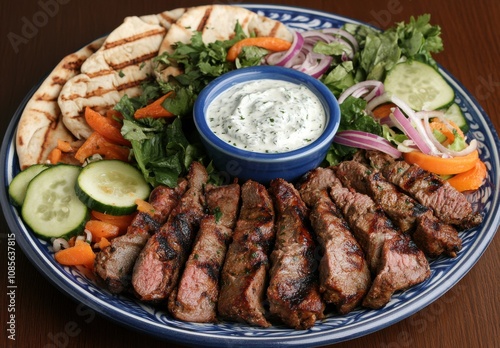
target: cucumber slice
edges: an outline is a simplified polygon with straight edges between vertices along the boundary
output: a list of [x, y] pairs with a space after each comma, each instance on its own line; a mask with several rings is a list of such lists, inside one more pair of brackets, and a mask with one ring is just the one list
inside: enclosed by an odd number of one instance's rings
[[21, 211], [24, 222], [39, 236], [46, 239], [64, 237], [79, 233], [84, 229], [84, 226], [89, 217], [89, 213], [88, 209], [77, 197], [74, 190], [74, 186], [78, 176], [81, 171], [81, 167], [64, 164], [60, 164], [50, 167], [44, 170], [37, 175], [29, 182]]
[[458, 104], [454, 103], [445, 111], [445, 112], [444, 116], [448, 119], [454, 122], [464, 133], [464, 134], [468, 132], [469, 128], [469, 124], [462, 111]]
[[43, 164], [35, 164], [25, 169], [16, 175], [11, 182], [8, 189], [9, 196], [12, 203], [16, 206], [21, 207], [23, 203], [26, 193], [27, 188], [30, 181], [37, 175], [41, 172], [50, 166]]
[[432, 67], [424, 63], [416, 61], [406, 61], [396, 65], [388, 73], [384, 82], [386, 92], [398, 97], [405, 102], [414, 110], [420, 111], [423, 110], [435, 110], [445, 108], [454, 102], [455, 95], [454, 91], [440, 73]]
[[147, 199], [149, 195], [151, 188], [139, 170], [130, 164], [117, 160], [102, 160], [88, 164], [82, 171], [77, 180], [75, 187], [77, 196], [91, 209], [104, 213], [114, 215], [128, 215], [136, 210], [136, 199]]

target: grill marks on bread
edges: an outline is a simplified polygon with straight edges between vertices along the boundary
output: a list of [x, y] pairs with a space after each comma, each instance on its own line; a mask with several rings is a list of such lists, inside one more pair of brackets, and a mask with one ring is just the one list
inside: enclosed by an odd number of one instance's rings
[[152, 72], [151, 60], [158, 55], [160, 45], [167, 31], [166, 27], [161, 24], [162, 20], [158, 16], [151, 16], [139, 17], [133, 16], [129, 17], [107, 37], [101, 48], [85, 60], [81, 67], [81, 72], [66, 83], [63, 87], [58, 99], [58, 103], [62, 112], [64, 124], [73, 133], [76, 138], [83, 139], [87, 138], [92, 131], [85, 121], [84, 116], [84, 109], [88, 106], [102, 112], [113, 107], [121, 98], [126, 93], [130, 98], [141, 94], [140, 84], [147, 79]]

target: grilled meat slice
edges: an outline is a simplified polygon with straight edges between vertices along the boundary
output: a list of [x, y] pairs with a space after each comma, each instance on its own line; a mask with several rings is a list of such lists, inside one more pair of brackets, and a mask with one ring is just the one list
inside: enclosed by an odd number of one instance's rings
[[274, 207], [268, 192], [264, 186], [256, 182], [250, 180], [241, 186], [241, 196], [242, 204], [239, 216], [233, 234], [233, 240], [228, 249], [221, 275], [221, 286], [218, 303], [218, 313], [221, 318], [229, 320], [243, 322], [268, 328], [270, 324], [266, 318], [263, 304], [269, 263], [268, 255], [273, 244], [275, 235], [274, 226]]
[[454, 225], [461, 229], [467, 229], [479, 225], [482, 221], [482, 217], [480, 213], [473, 212], [472, 206], [465, 196], [439, 177], [431, 172], [424, 170], [417, 165], [411, 165], [404, 161], [396, 161], [377, 151], [368, 151], [366, 154], [371, 162], [378, 167], [381, 167], [381, 171], [385, 178], [411, 195], [422, 204], [432, 209], [435, 215], [446, 224]]
[[167, 298], [170, 293], [177, 283], [182, 268], [189, 255], [190, 248], [201, 219], [204, 214], [204, 199], [203, 190], [208, 178], [206, 170], [199, 162], [193, 162], [187, 175], [188, 189], [181, 198], [178, 205], [173, 209], [168, 219], [158, 232], [149, 239], [139, 255], [134, 266], [132, 277], [132, 286], [137, 297], [142, 300], [158, 302]]
[[407, 195], [397, 190], [395, 186], [387, 181], [379, 172], [368, 167], [357, 161], [344, 161], [334, 167], [335, 174], [340, 180], [344, 186], [352, 188], [358, 192], [371, 196], [374, 201], [381, 205], [384, 211], [404, 234], [405, 233], [415, 229], [417, 215], [418, 216], [429, 209], [423, 206]]
[[216, 308], [219, 292], [219, 276], [237, 217], [240, 195], [240, 187], [237, 183], [225, 186], [207, 188], [205, 195], [209, 214], [203, 218], [192, 250], [178, 285], [172, 292], [169, 298], [168, 308], [174, 317], [181, 320], [193, 322], [216, 322]]
[[337, 179], [331, 169], [321, 167], [311, 171], [305, 176], [305, 180], [297, 185], [303, 201], [311, 208], [310, 217], [311, 224], [323, 251], [319, 267], [319, 275], [320, 291], [325, 302], [334, 304], [339, 313], [345, 314], [351, 311], [359, 304], [371, 285], [371, 276], [361, 247], [353, 236], [347, 223], [338, 208], [329, 197], [328, 189]]
[[418, 247], [428, 255], [431, 259], [443, 254], [452, 257], [456, 257], [462, 246], [462, 242], [458, 234], [458, 231], [452, 225], [444, 223], [435, 216], [431, 210], [429, 210], [417, 217], [417, 225], [415, 230], [412, 234], [412, 238]]
[[167, 219], [171, 211], [178, 202], [185, 190], [187, 185], [187, 181], [180, 181], [176, 188], [170, 188], [166, 186], [159, 186], [152, 190], [149, 198], [149, 202], [155, 210], [151, 212], [138, 212], [128, 229], [126, 234], [112, 239], [110, 245], [97, 253], [94, 267], [94, 271], [104, 282], [109, 291], [113, 293], [120, 293], [129, 288], [134, 264], [140, 252], [152, 234], [156, 232]]
[[384, 211], [403, 233], [410, 233], [418, 247], [429, 257], [437, 257], [443, 253], [454, 258], [461, 247], [461, 241], [456, 230], [453, 226], [444, 224], [435, 217], [432, 211], [401, 191], [393, 184], [387, 181], [381, 173], [357, 161], [345, 161], [335, 167], [335, 173], [344, 186], [350, 187], [357, 191], [368, 195], [381, 206]]
[[367, 255], [371, 271], [375, 277], [369, 291], [363, 301], [363, 306], [374, 308], [380, 308], [390, 301], [392, 294], [397, 291], [406, 289], [423, 281], [430, 276], [430, 267], [424, 254], [407, 236], [400, 233], [394, 228], [390, 220], [386, 217], [381, 208], [368, 196], [340, 186], [332, 186], [330, 193], [332, 199], [341, 210], [344, 216]]
[[315, 257], [316, 245], [306, 223], [308, 216], [308, 210], [299, 193], [291, 184], [282, 179], [275, 179], [270, 182], [270, 192], [273, 198], [277, 214], [276, 225], [276, 241], [271, 256], [270, 282], [267, 291], [267, 297], [272, 315], [276, 315], [287, 325], [296, 329], [306, 329], [312, 327], [318, 319], [323, 319], [325, 306], [320, 294], [317, 274], [318, 262]]

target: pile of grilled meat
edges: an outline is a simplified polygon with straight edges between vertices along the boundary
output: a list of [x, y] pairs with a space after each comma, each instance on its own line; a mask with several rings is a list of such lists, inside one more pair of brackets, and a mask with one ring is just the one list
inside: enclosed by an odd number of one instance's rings
[[222, 320], [241, 322], [263, 327], [278, 323], [297, 329], [308, 329], [328, 311], [345, 314], [360, 306], [377, 309], [388, 303], [394, 293], [420, 283], [430, 276], [429, 259], [442, 255], [454, 258], [462, 246], [458, 231], [480, 225], [483, 216], [473, 210], [466, 197], [436, 176], [419, 168], [376, 151], [361, 151], [353, 159], [329, 168], [318, 168], [306, 174], [299, 182], [293, 184], [277, 178], [266, 187], [254, 181], [217, 186], [207, 184], [208, 176], [205, 167], [194, 161], [187, 177], [181, 180], [176, 188], [157, 186], [150, 195], [151, 212], [138, 212], [126, 234], [112, 240], [111, 245], [98, 252], [94, 271], [112, 293], [131, 292], [140, 300], [164, 306], [172, 316], [180, 320], [207, 323]]

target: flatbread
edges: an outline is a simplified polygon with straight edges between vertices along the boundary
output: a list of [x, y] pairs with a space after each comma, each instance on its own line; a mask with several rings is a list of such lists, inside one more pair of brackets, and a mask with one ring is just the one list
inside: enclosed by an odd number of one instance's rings
[[88, 106], [102, 113], [112, 108], [125, 95], [132, 97], [138, 96], [141, 92], [140, 85], [154, 72], [150, 61], [157, 56], [160, 45], [168, 29], [160, 24], [160, 19], [156, 15], [157, 21], [151, 16], [147, 16], [144, 20], [136, 16], [126, 17], [123, 23], [109, 34], [101, 48], [89, 57], [82, 65], [80, 74], [73, 77], [63, 86], [58, 99], [58, 103], [61, 110], [64, 124], [77, 139], [86, 139], [93, 132], [84, 119], [84, 109]]
[[276, 20], [256, 14], [256, 13], [241, 7], [228, 5], [207, 5], [188, 8], [182, 16], [171, 26], [160, 47], [160, 53], [173, 51], [173, 45], [177, 42], [188, 43], [196, 30], [202, 33], [203, 42], [208, 43], [218, 40], [228, 40], [235, 36], [234, 29], [237, 22], [240, 24], [244, 32], [248, 35], [252, 33], [258, 36], [268, 36], [281, 38], [292, 42], [292, 33], [284, 24]]
[[45, 162], [49, 153], [57, 144], [58, 139], [69, 141], [74, 141], [75, 137], [68, 130], [62, 122], [61, 112], [59, 108], [57, 100], [60, 92], [64, 84], [71, 78], [79, 73], [82, 63], [100, 47], [104, 41], [104, 38], [99, 38], [76, 52], [65, 57], [61, 61], [50, 73], [27, 103], [20, 118], [16, 132], [16, 149], [21, 169], [24, 169], [30, 165]]
[[[83, 63], [101, 47], [107, 38], [103, 37], [96, 40], [76, 52], [64, 57], [61, 61], [50, 73], [42, 83], [26, 105], [20, 118], [16, 132], [16, 149], [21, 169], [24, 169], [31, 165], [39, 163], [45, 163], [49, 154], [57, 145], [57, 140], [63, 140], [71, 142], [77, 139], [73, 133], [65, 126], [58, 100], [59, 96], [64, 85], [72, 78], [80, 74]], [[185, 7], [174, 10], [140, 17], [144, 22], [167, 29], [186, 11]]]
[[195, 29], [201, 31], [204, 43], [230, 39], [234, 34], [234, 27], [238, 21], [247, 34], [254, 33], [258, 36], [275, 36], [292, 41], [292, 34], [284, 24], [240, 7], [225, 5], [208, 5], [188, 8], [181, 8], [141, 17], [133, 16], [125, 18], [122, 24], [107, 37], [96, 40], [87, 46], [64, 58], [47, 77], [27, 104], [19, 121], [16, 136], [16, 148], [21, 168], [24, 169], [33, 164], [46, 162], [48, 156], [59, 140], [73, 141], [87, 138], [91, 131], [83, 116], [84, 107], [89, 106], [101, 112], [111, 108], [126, 94], [132, 97], [141, 93], [140, 84], [152, 71], [151, 60], [165, 50], [172, 50], [171, 46], [176, 42], [189, 42]]

